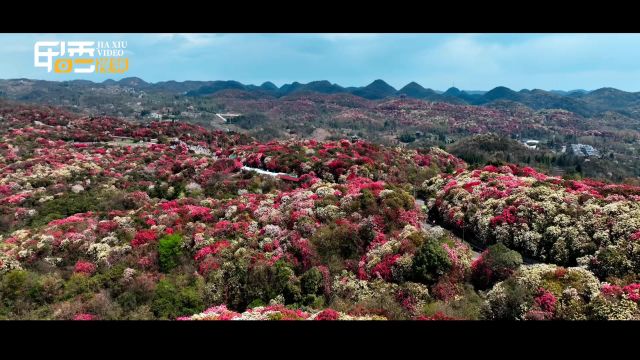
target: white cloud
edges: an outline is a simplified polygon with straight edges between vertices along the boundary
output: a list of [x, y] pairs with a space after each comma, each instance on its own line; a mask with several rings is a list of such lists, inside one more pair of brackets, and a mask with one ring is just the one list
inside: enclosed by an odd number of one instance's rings
[[324, 34], [317, 34], [316, 36], [321, 39], [328, 40], [333, 42], [340, 41], [353, 41], [368, 40], [372, 40], [380, 37], [380, 34], [374, 33], [326, 33]]

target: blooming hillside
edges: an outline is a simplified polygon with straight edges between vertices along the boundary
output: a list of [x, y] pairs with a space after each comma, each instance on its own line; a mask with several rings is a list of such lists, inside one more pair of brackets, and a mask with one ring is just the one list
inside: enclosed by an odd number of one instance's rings
[[[141, 125], [110, 118], [90, 119], [49, 109], [3, 106], [1, 115], [0, 178], [0, 268], [2, 299], [0, 316], [7, 318], [86, 319], [171, 319], [197, 313], [213, 306], [224, 306], [239, 313], [271, 303], [296, 307], [309, 314], [325, 311], [320, 318], [412, 318], [422, 315], [422, 307], [433, 299], [428, 286], [445, 289], [433, 296], [447, 298], [468, 271], [470, 258], [467, 246], [443, 234], [430, 235], [422, 229], [425, 217], [411, 193], [422, 181], [443, 171], [464, 168], [463, 162], [439, 150], [413, 151], [381, 148], [361, 141], [282, 143], [259, 144], [232, 133], [211, 132], [191, 125], [162, 123]], [[441, 256], [442, 269], [424, 269], [418, 276], [414, 259], [426, 243]], [[242, 169], [244, 165], [296, 175], [300, 181], [281, 180]], [[167, 142], [177, 136], [186, 144], [208, 148], [212, 155], [199, 155]]]
[[[637, 188], [586, 181], [566, 181], [514, 166], [468, 171], [464, 162], [439, 149], [411, 150], [378, 146], [362, 141], [276, 141], [263, 144], [233, 132], [216, 132], [183, 123], [132, 123], [120, 119], [83, 117], [54, 109], [1, 104], [0, 115], [0, 319], [50, 319], [313, 320], [556, 318], [633, 318], [638, 316], [637, 251], [638, 230]], [[433, 222], [472, 234], [489, 246], [481, 255], [474, 254], [467, 243]], [[526, 292], [512, 284], [535, 273], [535, 291]], [[514, 249], [526, 256], [572, 268], [522, 264], [522, 258]], [[414, 196], [429, 196], [430, 220]]]

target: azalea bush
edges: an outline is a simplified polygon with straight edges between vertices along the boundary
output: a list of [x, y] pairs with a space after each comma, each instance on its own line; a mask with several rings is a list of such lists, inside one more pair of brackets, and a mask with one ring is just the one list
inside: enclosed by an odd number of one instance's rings
[[590, 272], [582, 268], [564, 268], [546, 264], [523, 266], [508, 279], [495, 285], [487, 294], [487, 308], [486, 317], [490, 319], [520, 319], [541, 320], [560, 319], [569, 320], [608, 319], [629, 319], [636, 318], [640, 315], [637, 305], [622, 288], [616, 288], [602, 283]]
[[518, 252], [511, 250], [501, 243], [490, 246], [482, 253], [480, 257], [473, 262], [471, 266], [472, 272], [472, 281], [475, 287], [479, 289], [486, 289], [491, 287], [496, 283], [507, 279], [522, 264], [522, 257]]
[[640, 226], [640, 188], [627, 185], [613, 185], [589, 180], [575, 181], [546, 176], [530, 168], [511, 165], [501, 167], [487, 166], [482, 169], [461, 172], [454, 176], [441, 176], [427, 181], [423, 184], [425, 191], [433, 197], [430, 203], [431, 216], [441, 220], [459, 233], [465, 233], [488, 245], [499, 242], [528, 257], [561, 265], [587, 265], [603, 279], [609, 276], [621, 277], [639, 272], [638, 247], [633, 246], [634, 236]]

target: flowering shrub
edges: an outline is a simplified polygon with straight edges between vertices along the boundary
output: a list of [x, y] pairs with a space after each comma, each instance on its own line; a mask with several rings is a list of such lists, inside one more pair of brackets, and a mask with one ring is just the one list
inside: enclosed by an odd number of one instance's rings
[[611, 298], [617, 298], [622, 296], [623, 292], [622, 287], [615, 285], [608, 284], [604, 283], [601, 289], [601, 294], [604, 296]]
[[628, 299], [638, 303], [640, 302], [640, 283], [633, 283], [635, 284], [630, 284], [624, 287], [623, 291]]
[[640, 308], [638, 307], [637, 290], [640, 286], [634, 283], [623, 287], [604, 283], [602, 286], [599, 296], [593, 301], [592, 308], [593, 318], [599, 320], [637, 320], [640, 316]]
[[325, 309], [319, 313], [315, 316], [315, 320], [339, 320], [340, 316], [340, 314], [334, 310], [330, 309]]
[[83, 321], [92, 320], [97, 320], [97, 318], [96, 316], [92, 314], [82, 313], [83, 314], [78, 314], [73, 317], [73, 320], [85, 320]]
[[138, 247], [148, 243], [153, 242], [157, 240], [157, 236], [155, 231], [151, 230], [142, 230], [137, 232], [134, 238], [131, 242], [132, 247]]
[[557, 300], [553, 294], [547, 291], [543, 288], [538, 289], [538, 296], [534, 298], [534, 303], [536, 307], [540, 308], [543, 312], [554, 313]]
[[522, 258], [519, 253], [510, 250], [502, 244], [497, 244], [489, 247], [471, 264], [472, 280], [476, 288], [483, 289], [490, 288], [493, 284], [506, 279], [522, 264]]
[[488, 307], [486, 316], [490, 319], [550, 319], [583, 320], [595, 318], [590, 310], [601, 301], [601, 284], [593, 274], [582, 268], [566, 268], [565, 276], [558, 278], [557, 273], [558, 267], [554, 265], [543, 264], [529, 265], [523, 265], [508, 279], [497, 284], [487, 293], [487, 299]]
[[296, 310], [288, 309], [281, 305], [274, 305], [263, 307], [258, 307], [239, 313], [228, 310], [224, 305], [208, 308], [202, 313], [189, 316], [178, 317], [177, 320], [386, 320], [382, 317], [378, 316], [352, 316], [329, 309], [313, 313], [309, 313], [301, 310]]
[[623, 276], [638, 268], [638, 251], [627, 245], [633, 240], [640, 224], [640, 207], [637, 196], [640, 188], [626, 185], [612, 185], [586, 180], [582, 181], [564, 180], [538, 173], [532, 169], [510, 165], [501, 167], [490, 166], [477, 170], [460, 172], [451, 179], [450, 175], [432, 178], [423, 184], [423, 190], [435, 198], [431, 203], [432, 213], [455, 230], [467, 232], [486, 244], [498, 242], [531, 258], [563, 265], [574, 265], [578, 262], [589, 266], [602, 278], [609, 276]]
[[79, 273], [88, 274], [90, 275], [94, 273], [96, 269], [95, 265], [89, 262], [83, 261], [78, 261], [75, 266], [74, 268], [74, 272]]

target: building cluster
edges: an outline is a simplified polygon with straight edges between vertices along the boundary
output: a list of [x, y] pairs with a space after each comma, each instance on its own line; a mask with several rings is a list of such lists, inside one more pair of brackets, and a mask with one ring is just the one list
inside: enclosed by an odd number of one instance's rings
[[590, 145], [580, 144], [571, 144], [571, 149], [573, 154], [577, 156], [586, 157], [591, 157], [596, 156], [596, 157], [600, 155], [598, 150], [594, 148], [594, 147]]

